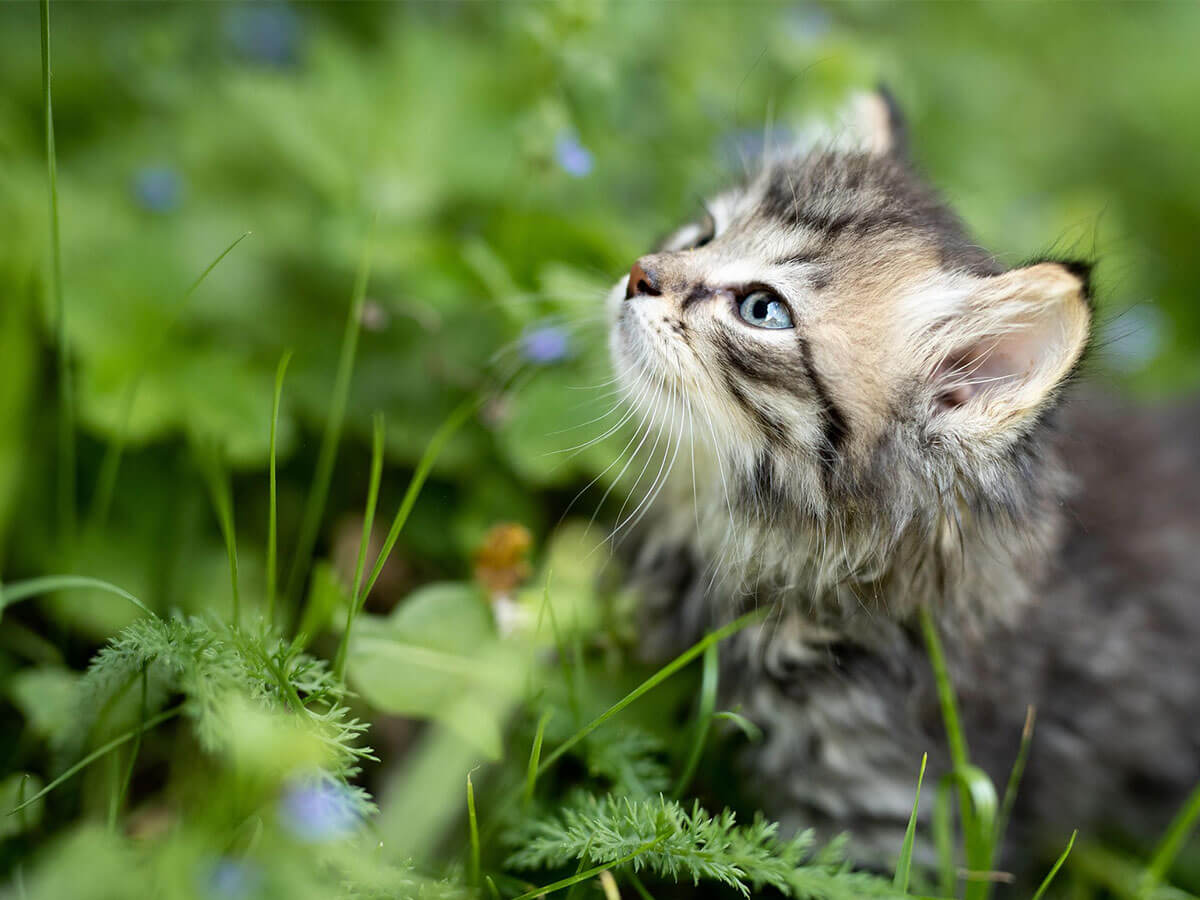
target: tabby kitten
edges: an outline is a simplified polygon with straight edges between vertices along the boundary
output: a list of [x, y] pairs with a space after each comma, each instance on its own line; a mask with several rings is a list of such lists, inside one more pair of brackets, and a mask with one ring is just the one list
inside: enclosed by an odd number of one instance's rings
[[916, 620], [919, 608], [932, 610], [943, 635], [973, 757], [1002, 785], [1015, 756], [1028, 706], [1037, 707], [1037, 730], [1011, 833], [1020, 844], [1113, 826], [1141, 831], [1162, 827], [1200, 773], [1200, 416], [1183, 412], [1140, 413], [1066, 391], [1087, 349], [1093, 321], [1088, 264], [1048, 259], [1010, 270], [972, 242], [962, 225], [910, 166], [895, 105], [883, 94], [858, 99], [853, 122], [824, 145], [773, 155], [748, 182], [712, 199], [706, 216], [636, 263], [609, 295], [612, 358], [624, 393], [654, 437], [646, 522], [627, 548], [633, 580], [644, 590], [647, 652], [662, 657], [749, 608], [769, 608], [770, 616], [721, 647], [723, 698], [763, 727], [765, 738], [745, 752], [745, 785], [768, 811], [791, 825], [849, 832], [860, 856], [884, 862], [900, 849], [922, 753], [930, 753], [930, 783], [950, 767], [935, 691]]

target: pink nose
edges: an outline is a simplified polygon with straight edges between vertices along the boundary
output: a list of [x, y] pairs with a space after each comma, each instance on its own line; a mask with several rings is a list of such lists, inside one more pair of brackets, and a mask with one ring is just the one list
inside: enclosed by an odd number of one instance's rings
[[643, 266], [643, 261], [639, 259], [631, 268], [625, 295], [626, 300], [638, 295], [661, 296], [661, 291], [657, 281], [652, 272]]

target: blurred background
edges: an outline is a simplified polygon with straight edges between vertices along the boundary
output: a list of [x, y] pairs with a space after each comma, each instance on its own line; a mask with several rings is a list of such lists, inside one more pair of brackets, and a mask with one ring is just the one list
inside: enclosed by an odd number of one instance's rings
[[[1070, 4], [451, 2], [411, 3], [52, 3], [51, 33], [65, 329], [75, 426], [73, 486], [60, 497], [59, 408], [42, 106], [38, 5], [25, 1], [0, 5], [0, 574], [5, 582], [68, 570], [120, 584], [159, 613], [225, 613], [230, 591], [225, 547], [204, 475], [209, 450], [229, 469], [244, 607], [262, 608], [269, 498], [267, 471], [276, 365], [291, 350], [278, 429], [279, 584], [286, 615], [301, 616], [304, 598], [352, 576], [370, 467], [373, 415], [386, 421], [381, 512], [384, 527], [433, 431], [463, 399], [485, 391], [492, 397], [442, 451], [367, 609], [384, 612], [430, 581], [485, 582], [499, 524], [513, 527], [520, 566], [542, 567], [572, 497], [585, 490], [567, 520], [598, 509], [616, 437], [569, 452], [613, 423], [600, 295], [657, 238], [697, 213], [701, 196], [740, 174], [765, 145], [838, 107], [849, 91], [886, 82], [907, 112], [915, 157], [990, 249], [1013, 263], [1047, 251], [1095, 259], [1103, 330], [1093, 369], [1115, 388], [1158, 400], [1200, 383], [1199, 255], [1200, 151], [1200, 3]], [[63, 682], [138, 611], [116, 596], [76, 592], [14, 607], [0, 624], [0, 750], [5, 772], [29, 766], [40, 745], [28, 726], [28, 671], [55, 669]], [[339, 358], [358, 336], [331, 490], [309, 539], [301, 527], [325, 428], [336, 413]], [[555, 579], [586, 586], [598, 558], [563, 551]], [[353, 305], [355, 275], [366, 253], [371, 267], [361, 308]], [[192, 291], [204, 270], [249, 231]]]

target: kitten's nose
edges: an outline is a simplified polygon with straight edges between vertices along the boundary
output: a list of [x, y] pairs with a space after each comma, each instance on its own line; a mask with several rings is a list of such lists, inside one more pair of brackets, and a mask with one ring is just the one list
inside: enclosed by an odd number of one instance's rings
[[652, 270], [643, 265], [645, 258], [635, 262], [631, 269], [624, 298], [628, 300], [637, 295], [660, 296], [661, 292], [658, 281]]

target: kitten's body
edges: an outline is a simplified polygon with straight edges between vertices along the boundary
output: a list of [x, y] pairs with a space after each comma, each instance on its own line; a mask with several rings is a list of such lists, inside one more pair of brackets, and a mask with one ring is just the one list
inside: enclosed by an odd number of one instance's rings
[[[646, 256], [613, 295], [615, 356], [631, 398], [649, 422], [687, 463], [666, 471], [632, 555], [633, 578], [646, 592], [647, 652], [662, 656], [749, 607], [768, 607], [771, 616], [722, 648], [724, 697], [764, 728], [765, 740], [745, 753], [747, 786], [769, 812], [794, 825], [849, 832], [860, 851], [884, 860], [900, 847], [921, 754], [928, 751], [934, 776], [949, 769], [940, 714], [914, 611], [929, 607], [942, 629], [973, 759], [1002, 786], [1016, 754], [1028, 705], [1037, 707], [1037, 728], [1015, 822], [1019, 839], [1113, 826], [1141, 831], [1162, 826], [1200, 773], [1200, 417], [1189, 411], [1151, 415], [1084, 398], [1057, 403], [1087, 339], [1086, 274], [1078, 266], [1048, 263], [1008, 272], [979, 250], [906, 164], [885, 121], [866, 150], [817, 152], [783, 159], [718, 205], [712, 247]], [[738, 300], [763, 290], [788, 309], [786, 332], [748, 327]]]
[[[1142, 837], [1158, 834], [1200, 776], [1200, 617], [1200, 453], [1200, 414], [1194, 409], [1148, 414], [1082, 396], [1059, 411], [1058, 452], [1075, 462], [1059, 514], [1061, 529], [1054, 544], [1032, 554], [1049, 558], [1021, 582], [1030, 600], [1003, 621], [968, 622], [952, 610], [941, 609], [939, 619], [972, 757], [1002, 787], [1015, 760], [1028, 705], [1036, 707], [1036, 730], [1009, 842], [1061, 841], [1074, 827], [1094, 836], [1102, 829], [1122, 829]], [[929, 661], [915, 621], [886, 614], [885, 603], [867, 586], [859, 611], [817, 627], [812, 612], [788, 607], [805, 598], [739, 584], [734, 607], [691, 541], [654, 529], [644, 530], [630, 568], [646, 595], [647, 651], [658, 659], [681, 650], [741, 606], [775, 605], [770, 620], [722, 645], [725, 698], [765, 729], [764, 741], [748, 747], [742, 759], [747, 793], [792, 827], [816, 827], [828, 836], [847, 830], [863, 858], [885, 861], [898, 851], [911, 807], [917, 765], [928, 752], [931, 776], [949, 769], [947, 747]]]

